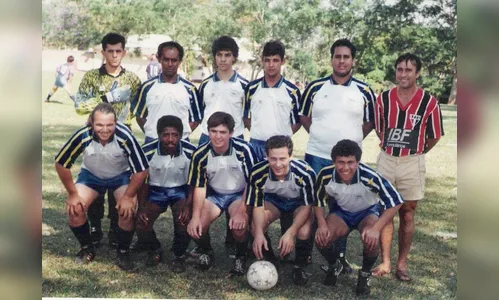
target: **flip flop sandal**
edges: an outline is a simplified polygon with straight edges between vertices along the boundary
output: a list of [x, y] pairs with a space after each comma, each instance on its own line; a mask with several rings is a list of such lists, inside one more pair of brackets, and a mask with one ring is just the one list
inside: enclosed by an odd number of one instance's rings
[[406, 282], [411, 281], [411, 278], [409, 273], [408, 270], [397, 270], [395, 275], [397, 279], [403, 282]]

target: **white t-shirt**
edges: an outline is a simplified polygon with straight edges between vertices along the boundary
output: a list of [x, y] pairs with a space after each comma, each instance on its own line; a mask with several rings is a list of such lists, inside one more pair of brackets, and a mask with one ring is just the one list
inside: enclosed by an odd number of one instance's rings
[[283, 135], [292, 136], [293, 132], [290, 126], [299, 122], [299, 107], [300, 91], [295, 85], [285, 79], [282, 76], [274, 87], [268, 87], [263, 77], [249, 83], [246, 89], [244, 117], [251, 119], [251, 126], [250, 135], [253, 139], [265, 141], [269, 138], [275, 135]]
[[204, 117], [201, 126], [202, 133], [208, 135], [207, 124], [208, 119], [214, 112], [221, 111], [228, 113], [233, 117], [235, 122], [234, 133], [233, 135], [237, 137], [244, 134], [244, 124], [242, 119], [244, 110], [244, 89], [249, 82], [235, 71], [233, 75], [228, 81], [220, 80], [216, 72], [204, 80], [199, 88], [201, 101], [203, 102], [205, 106]]
[[146, 118], [146, 122], [144, 126], [145, 136], [152, 138], [157, 138], [157, 122], [163, 115], [173, 115], [178, 117], [182, 120], [183, 126], [183, 139], [187, 138], [192, 132], [188, 122], [200, 122], [202, 118], [202, 106], [199, 99], [198, 92], [194, 85], [180, 76], [177, 77], [177, 81], [173, 83], [163, 82], [161, 74], [143, 83], [141, 87], [137, 98], [132, 105], [132, 110], [136, 117]]
[[342, 85], [338, 84], [329, 76], [310, 83], [305, 90], [301, 102], [301, 115], [310, 116], [312, 119], [306, 153], [330, 160], [331, 149], [339, 141], [345, 139], [349, 139], [357, 142], [360, 147], [363, 139], [362, 126], [364, 122], [369, 122], [373, 121], [373, 116], [374, 94], [367, 84], [352, 78]]

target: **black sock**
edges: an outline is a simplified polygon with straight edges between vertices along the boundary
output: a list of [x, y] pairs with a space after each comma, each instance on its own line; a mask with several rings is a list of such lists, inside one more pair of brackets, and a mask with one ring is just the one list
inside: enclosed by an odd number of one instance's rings
[[107, 194], [108, 202], [108, 216], [107, 216], [110, 220], [110, 230], [114, 230], [115, 232], [118, 227], [118, 218], [119, 220], [118, 212], [116, 206], [116, 200], [114, 196], [114, 190], [108, 190]]
[[134, 233], [134, 230], [128, 231], [121, 229], [123, 228], [117, 227], [116, 231], [118, 244], [118, 251], [129, 251], [130, 245], [132, 241]]
[[340, 253], [340, 257], [344, 257], [346, 252], [347, 244], [347, 236], [343, 236], [345, 237], [340, 237], [335, 243], [335, 244], [338, 248], [338, 252]]
[[87, 214], [91, 227], [95, 227], [101, 230], [101, 219], [103, 218], [104, 214], [104, 196], [103, 194], [99, 194], [97, 198], [95, 200], [88, 208]]
[[247, 247], [248, 241], [248, 234], [245, 234], [243, 241], [235, 241], [236, 249], [236, 258], [245, 257], [246, 257], [248, 249]]
[[213, 249], [211, 245], [211, 239], [209, 234], [208, 233], [203, 235], [198, 239], [194, 241], [198, 246], [200, 250], [201, 253], [206, 254], [209, 252], [213, 251]]
[[267, 242], [268, 248], [270, 250], [266, 251], [264, 247], [262, 247], [262, 253], [265, 259], [266, 260], [271, 261], [276, 260], [275, 254], [272, 247], [272, 242], [267, 232], [265, 232], [264, 235]]
[[51, 93], [49, 93], [46, 99], [47, 100], [49, 100], [53, 94]]
[[156, 250], [160, 248], [161, 248], [161, 244], [157, 237], [155, 232], [154, 229], [151, 229], [151, 231], [145, 232], [143, 238], [144, 236], [144, 242], [149, 245], [149, 249], [152, 250]]
[[312, 254], [309, 251], [308, 243], [308, 239], [304, 240], [296, 239], [296, 243], [295, 250], [296, 248], [295, 255], [295, 265], [299, 267], [303, 267], [306, 266], [308, 257]]
[[328, 261], [329, 265], [333, 265], [339, 257], [339, 249], [333, 244], [328, 248], [318, 248], [319, 252], [323, 255], [326, 260]]
[[174, 228], [174, 237], [172, 245], [172, 251], [176, 257], [184, 255], [188, 247], [191, 240], [191, 238], [188, 233], [184, 230], [180, 230], [176, 228]]
[[73, 233], [79, 242], [82, 248], [91, 245], [91, 242], [90, 227], [87, 219], [83, 225], [76, 227], [70, 227]]
[[370, 273], [378, 257], [378, 255], [374, 256], [369, 256], [365, 253], [363, 254], [362, 269], [360, 269], [364, 272], [368, 272]]
[[311, 232], [310, 237], [306, 240], [306, 244], [307, 250], [310, 256], [312, 254], [313, 248], [315, 241], [315, 234], [318, 227], [317, 222], [315, 219], [311, 227]]

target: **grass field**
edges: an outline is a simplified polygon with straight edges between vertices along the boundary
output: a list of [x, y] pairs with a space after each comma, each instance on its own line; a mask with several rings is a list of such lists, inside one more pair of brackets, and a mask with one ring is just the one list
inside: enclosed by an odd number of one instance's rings
[[[178, 275], [169, 271], [167, 263], [153, 268], [144, 268], [145, 254], [135, 256], [138, 272], [127, 274], [114, 265], [115, 252], [109, 249], [105, 238], [94, 262], [80, 268], [72, 262], [79, 246], [68, 226], [64, 212], [65, 191], [54, 170], [54, 157], [71, 134], [85, 122], [85, 117], [76, 115], [71, 100], [60, 90], [52, 98], [53, 102], [42, 105], [43, 155], [43, 206], [42, 295], [48, 297], [99, 297], [132, 298], [200, 298], [253, 299], [257, 298], [296, 299], [319, 298], [347, 299], [355, 297], [356, 272], [349, 276], [341, 276], [335, 289], [322, 285], [324, 273], [320, 269], [323, 259], [314, 248], [313, 264], [307, 268], [312, 275], [309, 285], [305, 288], [294, 286], [290, 280], [290, 266], [282, 267], [278, 285], [269, 291], [257, 292], [250, 288], [244, 278], [225, 279], [232, 262], [226, 257], [223, 245], [224, 235], [224, 221], [218, 220], [211, 229], [212, 242], [216, 253], [216, 266], [207, 272], [202, 274], [189, 265], [186, 273]], [[427, 156], [427, 176], [426, 197], [419, 205], [415, 220], [416, 224], [415, 240], [409, 256], [410, 270], [414, 280], [409, 283], [401, 283], [392, 276], [372, 280], [372, 299], [441, 299], [456, 298], [457, 286], [457, 239], [439, 237], [438, 232], [457, 232], [457, 200], [456, 107], [443, 105], [445, 135], [434, 149]], [[155, 227], [164, 249], [170, 249], [172, 234], [171, 215], [169, 211], [156, 222]], [[354, 232], [349, 236], [347, 257], [356, 269], [360, 268], [362, 251], [358, 233]], [[372, 132], [363, 143], [363, 161], [373, 166], [378, 152], [378, 138]], [[294, 137], [296, 157], [303, 158], [308, 137], [304, 130], [300, 130]], [[54, 73], [42, 72], [42, 102], [53, 82]], [[271, 228], [271, 235], [276, 249], [279, 229], [277, 224]], [[392, 265], [395, 266], [394, 255], [397, 251], [397, 235], [395, 232], [392, 250]], [[139, 140], [143, 142], [143, 136], [135, 123], [132, 128]], [[73, 85], [73, 90], [78, 86], [82, 74], [77, 72]], [[192, 136], [193, 143], [197, 143], [199, 132], [195, 131]], [[72, 169], [75, 176], [79, 167], [79, 160]], [[167, 261], [173, 256], [166, 250]], [[104, 221], [104, 228], [107, 232], [108, 221]]]

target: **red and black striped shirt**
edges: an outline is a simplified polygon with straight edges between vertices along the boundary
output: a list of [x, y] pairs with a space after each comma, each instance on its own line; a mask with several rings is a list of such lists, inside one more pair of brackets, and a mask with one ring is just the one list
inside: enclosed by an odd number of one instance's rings
[[402, 105], [397, 94], [397, 86], [387, 91], [382, 92], [377, 98], [375, 105], [375, 122], [376, 130], [380, 135], [381, 140], [380, 147], [388, 154], [394, 156], [404, 156], [418, 154], [422, 154], [424, 150], [427, 138], [439, 138], [444, 135], [442, 119], [440, 107], [438, 101], [427, 92], [419, 88], [411, 100], [406, 105]]

